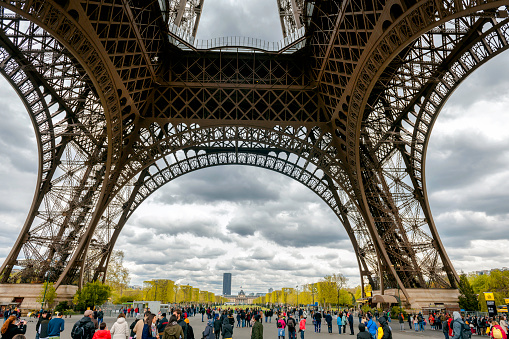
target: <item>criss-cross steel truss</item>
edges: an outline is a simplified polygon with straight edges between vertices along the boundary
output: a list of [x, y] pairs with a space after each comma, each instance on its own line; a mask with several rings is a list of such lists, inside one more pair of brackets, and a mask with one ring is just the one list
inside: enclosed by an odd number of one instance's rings
[[273, 44], [254, 40], [221, 39], [202, 43], [195, 39], [204, 0], [120, 0], [102, 1], [54, 0], [0, 1], [0, 71], [18, 92], [33, 122], [39, 149], [39, 173], [36, 191], [29, 214], [17, 240], [1, 268], [1, 283], [40, 282], [48, 275], [58, 286], [105, 278], [108, 261], [119, 233], [136, 208], [153, 192], [171, 180], [192, 171], [212, 166], [239, 164], [262, 167], [284, 174], [306, 185], [330, 206], [348, 233], [356, 253], [362, 280], [377, 289], [400, 288], [406, 297], [410, 288], [456, 288], [458, 277], [439, 237], [430, 211], [425, 184], [425, 155], [433, 124], [450, 93], [475, 69], [509, 47], [508, 0], [331, 0], [325, 1], [277, 0], [284, 40]]

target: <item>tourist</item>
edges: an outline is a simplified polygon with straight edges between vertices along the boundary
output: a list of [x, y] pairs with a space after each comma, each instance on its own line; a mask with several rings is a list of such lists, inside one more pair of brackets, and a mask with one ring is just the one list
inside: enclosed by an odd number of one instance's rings
[[159, 335], [157, 331], [157, 328], [155, 324], [156, 320], [155, 314], [151, 313], [152, 312], [147, 312], [147, 317], [144, 323], [141, 339], [152, 339], [156, 338], [159, 339]]
[[306, 318], [304, 317], [304, 313], [300, 316], [299, 331], [301, 335], [301, 338], [299, 339], [304, 339], [304, 336], [306, 328]]
[[164, 330], [163, 335], [161, 339], [167, 339], [184, 338], [184, 333], [181, 326], [177, 324], [177, 318], [175, 315], [171, 315], [168, 324]]
[[26, 332], [27, 327], [26, 323], [22, 320], [18, 322], [16, 317], [15, 315], [11, 315], [5, 321], [0, 331], [1, 335], [2, 335], [1, 339], [12, 339], [15, 335], [20, 334], [24, 335]]
[[289, 335], [289, 339], [296, 339], [296, 327], [297, 325], [295, 319], [291, 316], [293, 315], [289, 314], [287, 322], [287, 324]]
[[258, 314], [257, 313], [254, 317], [255, 322], [254, 322], [251, 333], [251, 339], [263, 339], [263, 326], [260, 320], [261, 320], [261, 316]]
[[497, 321], [492, 321], [492, 327], [490, 333], [490, 338], [499, 339], [507, 339], [507, 336], [505, 330], [501, 327]]
[[343, 311], [342, 314], [342, 319], [343, 333], [346, 334], [346, 327], [348, 323], [348, 319], [347, 316], [346, 311]]
[[359, 332], [357, 335], [357, 339], [373, 339], [372, 335], [367, 331], [366, 332], [366, 327], [364, 323], [360, 323], [358, 326], [359, 330]]
[[99, 330], [95, 332], [93, 338], [91, 339], [111, 339], [111, 334], [109, 330], [107, 328], [107, 324], [103, 322], [101, 322], [99, 326]]
[[[332, 315], [331, 317], [330, 312], [329, 310], [325, 316], [325, 320], [327, 324], [328, 332], [328, 333], [332, 333]], [[292, 339], [291, 337], [290, 339]]]
[[130, 333], [130, 329], [128, 324], [126, 320], [126, 317], [124, 313], [120, 313], [117, 318], [117, 320], [112, 326], [110, 332], [113, 336], [112, 338], [115, 339], [126, 339], [129, 337]]
[[72, 329], [71, 333], [71, 337], [74, 338], [73, 334], [79, 334], [77, 333], [83, 334], [82, 339], [90, 339], [92, 338], [94, 334], [96, 329], [94, 324], [92, 320], [93, 316], [93, 311], [91, 310], [86, 310], [83, 317], [75, 323]]
[[215, 339], [219, 339], [220, 338], [221, 326], [222, 323], [221, 320], [218, 315], [215, 315], [214, 317], [215, 319], [213, 323], [214, 327], [214, 329]]
[[213, 320], [211, 319], [210, 318], [207, 322], [207, 324], [204, 331], [203, 332], [203, 339], [215, 339], [213, 323]]
[[103, 322], [104, 314], [104, 313], [100, 307], [97, 313], [97, 319], [98, 323], [102, 323]]
[[230, 323], [228, 319], [229, 318], [224, 318], [222, 325], [222, 333], [223, 339], [225, 339], [232, 338], [233, 334], [233, 327]]
[[503, 329], [506, 334], [508, 333], [508, 323], [505, 316], [502, 316], [500, 319], [500, 325]]
[[164, 331], [164, 330], [168, 324], [168, 321], [166, 317], [166, 313], [162, 313], [161, 316], [161, 317], [158, 321], [157, 325], [159, 336], [161, 337]]
[[286, 323], [284, 319], [284, 317], [280, 312], [279, 317], [279, 318], [277, 322], [278, 338], [279, 339], [285, 339], [285, 331]]
[[381, 316], [378, 321], [383, 332], [381, 339], [392, 339], [392, 333], [391, 329], [388, 324], [387, 320], [385, 316]]
[[342, 316], [341, 312], [340, 312], [337, 317], [337, 322], [339, 333], [340, 334], [342, 333], [341, 328], [342, 330]]
[[453, 321], [452, 325], [453, 329], [453, 334], [452, 339], [460, 339], [463, 337], [462, 332], [463, 327], [465, 324], [459, 312], [455, 311], [453, 313]]
[[368, 322], [366, 326], [367, 331], [371, 334], [373, 338], [377, 338], [376, 337], [378, 331], [378, 327], [376, 323], [373, 319], [371, 313], [368, 313]]
[[315, 334], [316, 332], [320, 333], [321, 331], [321, 321], [322, 317], [320, 312], [316, 311], [318, 312], [315, 312], [314, 317], [313, 315], [315, 327]]
[[348, 315], [348, 323], [350, 327], [351, 335], [354, 335], [353, 320], [353, 314], [351, 310]]
[[174, 311], [173, 315], [175, 315], [176, 316], [178, 325], [182, 328], [184, 335], [185, 336], [180, 339], [187, 339], [188, 333], [188, 325], [186, 321], [182, 318], [182, 311], [179, 309], [178, 309]]
[[400, 312], [400, 315], [399, 313], [398, 318], [400, 326], [400, 330], [403, 331], [404, 329], [404, 316], [402, 312]]
[[62, 319], [64, 314], [57, 312], [56, 317], [50, 320], [48, 326], [48, 333], [49, 339], [58, 339], [60, 338], [60, 334], [64, 331], [64, 327], [65, 321]]
[[444, 335], [445, 339], [449, 339], [449, 323], [447, 317], [444, 316], [443, 326], [442, 327], [442, 331]]
[[39, 338], [42, 339], [47, 339], [48, 337], [48, 326], [51, 318], [51, 314], [48, 312], [47, 316], [41, 321], [36, 329], [37, 333], [39, 334]]

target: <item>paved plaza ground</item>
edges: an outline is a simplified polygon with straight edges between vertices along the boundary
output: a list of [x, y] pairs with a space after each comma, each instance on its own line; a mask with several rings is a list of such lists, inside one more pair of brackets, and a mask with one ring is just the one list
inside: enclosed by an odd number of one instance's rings
[[[333, 334], [327, 334], [327, 326], [322, 325], [322, 333], [314, 333], [314, 327], [310, 318], [308, 318], [306, 328], [305, 339], [356, 338], [358, 331], [358, 324], [356, 320], [354, 328], [355, 336], [351, 336], [348, 329], [346, 334], [338, 334], [337, 326], [333, 326]], [[444, 338], [442, 331], [435, 331], [427, 330], [424, 332], [417, 332], [408, 330], [404, 331], [398, 331], [399, 324], [393, 322], [391, 327], [393, 327], [393, 339], [400, 339], [423, 338]], [[196, 339], [200, 339], [202, 331], [205, 329], [206, 322], [201, 323], [201, 314], [190, 318], [190, 322], [193, 327]], [[272, 323], [263, 323], [264, 327], [264, 338], [273, 339], [277, 339], [277, 329], [273, 318]], [[77, 316], [72, 316], [74, 317], [65, 319], [65, 330], [60, 338], [65, 339], [71, 339], [70, 334], [72, 327], [81, 317]], [[234, 327], [233, 339], [250, 339], [250, 328], [240, 328]], [[35, 339], [35, 330], [36, 320], [29, 320], [26, 336], [29, 339]], [[107, 317], [104, 319], [107, 324], [110, 329], [117, 318], [112, 317]], [[129, 325], [133, 320], [133, 318], [128, 318]], [[301, 339], [299, 334], [296, 339]], [[288, 339], [288, 332], [286, 337]]]

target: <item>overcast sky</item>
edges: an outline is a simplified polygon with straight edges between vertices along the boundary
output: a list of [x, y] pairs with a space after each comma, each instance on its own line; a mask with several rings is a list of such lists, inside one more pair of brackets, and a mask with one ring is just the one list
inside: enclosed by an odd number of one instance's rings
[[[358, 269], [352, 247], [342, 226], [327, 205], [304, 186], [282, 175], [254, 167], [224, 166], [191, 173], [165, 186], [149, 198], [129, 220], [116, 245], [116, 249], [124, 250], [134, 285], [155, 278], [166, 278], [221, 294], [223, 272], [232, 272], [232, 292], [237, 293], [242, 285], [246, 292], [266, 292], [268, 288], [293, 287], [318, 280], [327, 274], [342, 273], [349, 277], [351, 286], [359, 284]], [[435, 125], [428, 151], [426, 173], [431, 207], [438, 230], [456, 269], [466, 271], [503, 267], [509, 259], [509, 210], [509, 115], [509, 53], [494, 59], [467, 79], [452, 96]], [[32, 127], [23, 105], [2, 77], [0, 81], [0, 207], [0, 260], [4, 259], [18, 235], [30, 206], [36, 181], [37, 161], [36, 144]], [[200, 40], [221, 36], [249, 36], [272, 41], [281, 40], [281, 31], [275, 0], [238, 0], [206, 0], [198, 34]]]

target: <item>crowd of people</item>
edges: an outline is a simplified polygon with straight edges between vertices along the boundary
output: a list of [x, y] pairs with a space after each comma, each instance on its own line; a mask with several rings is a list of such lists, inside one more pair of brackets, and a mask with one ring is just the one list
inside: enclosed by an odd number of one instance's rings
[[[315, 333], [321, 333], [323, 324], [327, 326], [327, 333], [334, 333], [354, 335], [354, 316], [359, 318], [357, 339], [392, 339], [391, 316], [386, 312], [363, 312], [359, 310], [347, 309], [339, 311], [297, 308], [286, 308], [278, 307], [263, 310], [257, 307], [231, 309], [191, 307], [169, 309], [168, 315], [161, 311], [155, 314], [146, 308], [141, 314], [137, 308], [121, 308], [114, 324], [109, 328], [103, 320], [105, 314], [101, 309], [85, 311], [84, 316], [75, 323], [71, 332], [71, 339], [233, 339], [234, 328], [249, 328], [251, 339], [263, 339], [264, 335], [263, 321], [269, 328], [270, 337], [277, 334], [278, 339], [305, 339], [306, 327], [306, 319], [311, 318]], [[463, 316], [457, 311], [451, 315], [444, 312], [434, 312], [425, 316], [421, 313], [407, 315], [402, 313], [397, 316], [400, 331], [424, 331], [428, 325], [432, 331], [441, 331], [446, 339], [467, 339], [473, 334], [498, 339], [508, 339], [508, 323], [505, 316], [494, 318], [483, 316]], [[40, 311], [36, 325], [36, 339], [59, 339], [65, 327], [65, 322], [62, 318], [62, 314]], [[21, 312], [15, 309], [10, 311], [1, 328], [1, 339], [24, 339], [27, 328], [26, 322], [20, 319]], [[207, 320], [201, 335], [196, 336], [188, 318], [201, 313], [203, 323], [206, 314]], [[271, 324], [275, 316], [275, 325]], [[131, 316], [134, 321], [128, 321]], [[333, 329], [337, 325], [337, 332]]]

